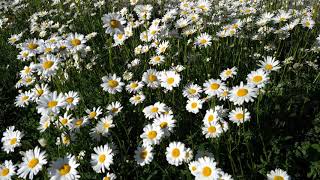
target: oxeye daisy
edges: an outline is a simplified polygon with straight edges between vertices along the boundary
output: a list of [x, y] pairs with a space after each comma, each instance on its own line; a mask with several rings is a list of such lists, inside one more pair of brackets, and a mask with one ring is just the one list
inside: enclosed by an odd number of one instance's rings
[[196, 179], [203, 179], [205, 180], [218, 179], [218, 172], [216, 167], [216, 163], [215, 163], [213, 158], [207, 157], [203, 157], [198, 159], [198, 167], [195, 174], [196, 174]]
[[3, 137], [1, 138], [1, 142], [3, 143], [2, 147], [1, 147], [3, 151], [5, 151], [7, 153], [14, 152], [14, 149], [17, 147], [21, 146], [21, 138], [24, 136], [22, 132], [18, 130], [17, 129], [16, 131], [14, 126], [11, 126], [7, 128], [6, 131], [3, 132]]
[[218, 95], [219, 94], [223, 92], [223, 90], [226, 86], [224, 82], [223, 82], [219, 79], [210, 79], [208, 80], [203, 84], [204, 88], [206, 94], [211, 97], [212, 96]]
[[44, 115], [48, 115], [52, 113], [54, 114], [58, 114], [60, 110], [60, 108], [64, 106], [65, 104], [63, 96], [63, 94], [59, 94], [55, 91], [53, 92], [48, 94], [40, 97], [38, 103], [37, 101], [38, 106], [37, 107], [38, 113], [40, 113]]
[[35, 64], [34, 66], [33, 61], [31, 65], [30, 63], [30, 66], [26, 66], [22, 69], [24, 70], [21, 70], [19, 74], [22, 78], [27, 76], [31, 76], [35, 70]]
[[151, 58], [149, 62], [149, 64], [153, 65], [153, 66], [157, 65], [162, 64], [165, 62], [164, 57], [165, 56], [157, 55], [152, 57]]
[[228, 68], [226, 69], [220, 73], [220, 76], [223, 81], [227, 80], [229, 78], [233, 78], [237, 73], [237, 68], [235, 67], [230, 68], [232, 69]]
[[121, 82], [121, 77], [117, 77], [116, 74], [110, 74], [107, 76], [102, 77], [103, 84], [102, 82], [101, 87], [104, 89], [102, 90], [109, 92], [107, 93], [115, 94], [122, 91], [122, 87], [124, 84], [125, 83]]
[[163, 41], [165, 42], [161, 42], [158, 46], [156, 50], [157, 54], [161, 54], [166, 52], [166, 51], [169, 46], [169, 42], [167, 41]]
[[31, 52], [27, 50], [22, 50], [24, 51], [20, 51], [19, 54], [18, 56], [17, 54], [17, 59], [23, 61], [27, 61], [31, 59], [31, 57], [35, 56], [36, 55]]
[[269, 79], [267, 71], [266, 73], [263, 69], [259, 69], [256, 71], [252, 71], [249, 75], [248, 73], [247, 80], [248, 84], [251, 84], [259, 88], [263, 88], [268, 81]]
[[74, 34], [69, 34], [69, 36], [67, 38], [67, 47], [73, 52], [79, 51], [85, 48], [86, 39], [85, 39], [84, 35], [76, 33]]
[[267, 179], [270, 180], [290, 180], [290, 176], [287, 173], [287, 172], [281, 169], [277, 168], [277, 169], [270, 171], [267, 175]]
[[221, 126], [219, 122], [215, 121], [204, 125], [204, 128], [203, 126], [202, 130], [203, 136], [204, 134], [206, 138], [215, 138], [220, 136], [220, 135], [223, 131]]
[[136, 149], [138, 150], [135, 150], [135, 155], [134, 157], [136, 162], [141, 166], [143, 166], [147, 164], [150, 164], [153, 159], [153, 154], [152, 150], [153, 150], [152, 146], [148, 145], [144, 146], [141, 146]]
[[212, 37], [206, 33], [203, 33], [201, 34], [197, 37], [195, 41], [195, 45], [199, 46], [200, 47], [206, 47], [211, 45], [212, 43], [211, 41]]
[[53, 55], [49, 54], [49, 55], [44, 56], [40, 58], [40, 63], [37, 65], [37, 69], [43, 76], [47, 77], [51, 76], [55, 74], [58, 68], [58, 65], [60, 61], [60, 59]]
[[129, 99], [129, 100], [131, 104], [136, 105], [144, 101], [145, 99], [145, 95], [141, 93], [138, 94], [134, 95]]
[[166, 149], [166, 158], [169, 164], [177, 166], [181, 165], [184, 161], [186, 153], [186, 149], [184, 144], [180, 142], [171, 142], [167, 148]]
[[236, 107], [235, 110], [233, 110], [229, 113], [229, 117], [230, 121], [231, 121], [237, 124], [238, 125], [245, 122], [250, 120], [250, 114], [247, 109], [244, 109], [244, 112], [242, 108]]
[[118, 177], [113, 173], [108, 172], [106, 176], [104, 176], [102, 180], [114, 180]]
[[61, 144], [66, 146], [70, 145], [71, 141], [74, 140], [74, 135], [72, 134], [68, 135], [70, 134], [65, 133], [61, 133], [60, 137], [57, 137], [57, 140], [56, 145], [61, 145]]
[[222, 87], [222, 92], [219, 94], [218, 95], [219, 100], [224, 101], [226, 101], [228, 98], [228, 96], [230, 92], [229, 93], [229, 88], [227, 87], [223, 88]]
[[143, 139], [143, 145], [145, 146], [150, 145], [159, 144], [161, 139], [162, 138], [164, 133], [163, 132], [159, 126], [154, 126], [150, 124], [147, 124], [143, 129], [144, 133], [139, 136]]
[[123, 26], [126, 22], [123, 17], [119, 14], [114, 13], [111, 13], [103, 15], [102, 19], [103, 23], [103, 27], [106, 28], [105, 33], [110, 34], [115, 34], [122, 33], [123, 31]]
[[113, 123], [112, 115], [111, 117], [110, 115], [102, 118], [101, 119], [97, 124], [96, 126], [98, 130], [101, 134], [101, 135], [106, 136], [108, 135], [110, 128], [112, 128], [116, 126]]
[[188, 99], [186, 107], [186, 109], [188, 112], [192, 112], [192, 113], [196, 114], [198, 113], [201, 108], [202, 110], [202, 105], [204, 101], [200, 99], [196, 98], [191, 98], [189, 99]]
[[68, 114], [68, 112], [65, 112], [63, 116], [59, 116], [59, 118], [56, 124], [57, 124], [57, 126], [61, 128], [66, 127], [69, 129], [73, 128], [72, 127], [72, 123], [73, 119], [72, 118], [72, 114]]
[[32, 90], [33, 94], [32, 98], [34, 99], [32, 100], [38, 101], [39, 97], [40, 97], [49, 93], [50, 92], [47, 84], [36, 84], [34, 88]]
[[169, 136], [175, 126], [176, 121], [177, 120], [173, 119], [173, 115], [168, 114], [164, 114], [154, 119], [153, 125], [155, 126], [159, 126], [162, 130], [164, 133], [164, 137]]
[[306, 17], [302, 19], [301, 22], [302, 26], [307, 28], [312, 29], [315, 23], [316, 22], [309, 17]]
[[38, 54], [39, 52], [40, 47], [43, 42], [43, 40], [41, 41], [42, 40], [33, 39], [29, 39], [24, 43], [23, 44], [22, 50], [23, 48], [23, 50], [27, 50], [30, 53], [34, 54]]
[[40, 149], [39, 147], [35, 147], [35, 149], [26, 151], [23, 155], [22, 161], [23, 161], [19, 166], [17, 173], [19, 176], [20, 177], [26, 179], [27, 177], [27, 176], [31, 179], [41, 170], [43, 166], [47, 164], [46, 155], [44, 151], [40, 151]]
[[189, 163], [193, 158], [193, 152], [190, 148], [186, 148], [186, 153], [185, 157], [184, 162]]
[[153, 69], [151, 69], [147, 70], [147, 71], [143, 73], [142, 80], [144, 82], [148, 85], [146, 86], [149, 87], [153, 89], [154, 89], [160, 86], [159, 75], [160, 73]]
[[42, 115], [40, 119], [40, 123], [39, 121], [40, 126], [37, 128], [40, 132], [41, 133], [48, 129], [51, 124], [51, 120], [52, 122], [54, 117], [45, 115]]
[[280, 62], [277, 60], [275, 60], [275, 57], [268, 56], [264, 58], [264, 61], [258, 61], [260, 62], [259, 66], [267, 72], [274, 71], [278, 71], [276, 70], [280, 69]]
[[113, 102], [107, 106], [108, 113], [112, 115], [113, 116], [117, 115], [120, 111], [121, 113], [122, 108], [123, 108], [119, 101], [114, 101], [116, 102]]
[[219, 174], [219, 178], [217, 179], [222, 180], [233, 180], [232, 176], [224, 172], [220, 171]]
[[218, 121], [220, 118], [216, 110], [215, 112], [213, 109], [208, 109], [210, 110], [207, 110], [203, 120], [204, 125], [205, 124], [210, 124], [210, 123]]
[[143, 112], [146, 118], [150, 119], [158, 117], [160, 114], [166, 112], [164, 111], [165, 105], [166, 104], [159, 102], [157, 102], [153, 105], [148, 106], [143, 109]]
[[25, 107], [30, 104], [29, 103], [31, 100], [33, 95], [31, 91], [28, 91], [21, 93], [16, 97], [15, 104], [18, 107]]
[[113, 157], [114, 155], [111, 148], [110, 148], [108, 144], [106, 144], [106, 145], [93, 148], [95, 153], [91, 154], [91, 164], [93, 169], [98, 173], [103, 173], [106, 171], [104, 170], [109, 170], [110, 165], [114, 164], [113, 163]]
[[178, 87], [181, 79], [179, 74], [174, 71], [164, 71], [163, 73], [162, 71], [160, 78], [162, 88], [163, 87], [167, 89], [168, 90], [172, 90], [174, 86], [175, 87]]
[[188, 165], [190, 171], [193, 176], [196, 176], [196, 171], [199, 165], [199, 162], [197, 161], [191, 161]]
[[208, 12], [211, 8], [211, 2], [207, 0], [199, 0], [196, 5], [197, 8], [199, 12], [204, 13]]
[[125, 40], [127, 39], [127, 36], [123, 33], [117, 33], [119, 34], [114, 34], [113, 36], [114, 42], [115, 40], [114, 46], [123, 45]]
[[202, 89], [199, 85], [191, 83], [189, 84], [184, 88], [183, 92], [183, 96], [189, 98], [199, 98], [200, 96], [201, 91], [202, 93]]
[[142, 82], [136, 81], [133, 81], [129, 82], [126, 86], [126, 90], [130, 93], [136, 93], [138, 92], [143, 88], [144, 84]]
[[86, 109], [85, 111], [88, 115], [87, 114], [88, 119], [92, 119], [90, 120], [95, 119], [97, 119], [99, 116], [100, 115], [102, 114], [102, 110], [100, 106], [96, 108], [95, 106], [91, 111], [90, 109]]
[[76, 161], [76, 160], [75, 156], [71, 155], [68, 155], [55, 161], [51, 164], [49, 169], [48, 170], [49, 175], [51, 180], [63, 179], [66, 180], [76, 180], [80, 178], [80, 176], [77, 170], [76, 169], [79, 165]]
[[64, 97], [65, 96], [66, 107], [69, 111], [69, 109], [74, 109], [78, 104], [80, 100], [80, 98], [77, 92], [71, 91], [67, 92], [69, 93], [65, 93]]
[[239, 86], [234, 86], [230, 92], [229, 96], [229, 100], [233, 102], [236, 105], [241, 105], [245, 102], [252, 102], [255, 100], [252, 98], [256, 98], [257, 96], [257, 88], [255, 88], [249, 85], [244, 85], [242, 81]]
[[6, 160], [1, 164], [0, 165], [0, 179], [3, 180], [11, 180], [14, 175], [16, 174], [15, 169], [16, 171], [16, 167], [11, 160]]

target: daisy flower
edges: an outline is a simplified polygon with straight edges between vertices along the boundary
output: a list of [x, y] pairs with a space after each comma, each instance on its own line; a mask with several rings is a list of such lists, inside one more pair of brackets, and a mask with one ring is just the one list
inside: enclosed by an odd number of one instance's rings
[[48, 171], [50, 178], [50, 180], [58, 180], [62, 179], [67, 180], [76, 180], [80, 178], [80, 175], [79, 175], [77, 170], [76, 169], [79, 165], [76, 161], [76, 160], [75, 156], [68, 155], [53, 162], [52, 163], [49, 168]]
[[68, 114], [68, 112], [66, 112], [65, 111], [64, 116], [59, 116], [58, 123], [57, 121], [57, 126], [61, 128], [66, 127], [69, 129], [73, 128], [72, 127], [72, 123], [73, 119], [72, 118], [72, 114]]
[[212, 37], [206, 33], [202, 33], [196, 38], [195, 42], [195, 46], [196, 45], [200, 47], [204, 47], [211, 46], [212, 42], [211, 43]]
[[37, 128], [40, 132], [41, 133], [48, 129], [51, 124], [51, 120], [52, 122], [54, 117], [46, 115], [42, 115], [40, 119], [40, 123], [39, 121], [40, 126]]
[[302, 19], [301, 22], [302, 26], [307, 28], [312, 29], [315, 23], [316, 22], [309, 17], [306, 17]]
[[115, 40], [114, 46], [123, 45], [125, 40], [127, 39], [126, 35], [122, 33], [117, 33], [119, 34], [114, 34], [113, 36], [114, 42]]
[[149, 87], [153, 89], [157, 88], [158, 86], [159, 88], [160, 83], [158, 78], [160, 74], [160, 73], [153, 69], [151, 69], [147, 70], [147, 71], [143, 73], [142, 80], [144, 82], [148, 85], [146, 86]]
[[94, 107], [93, 110], [87, 109], [84, 111], [89, 115], [87, 116], [90, 120], [94, 119], [97, 119], [99, 115], [103, 114], [102, 113], [102, 110], [100, 106], [98, 108]]
[[242, 108], [236, 107], [236, 109], [231, 111], [229, 114], [229, 117], [230, 121], [231, 121], [239, 125], [239, 124], [250, 120], [250, 114], [246, 108], [243, 112], [243, 109]]
[[60, 108], [64, 106], [65, 105], [64, 98], [63, 94], [58, 94], [55, 90], [54, 92], [46, 94], [46, 95], [40, 97], [38, 102], [36, 103], [38, 104], [37, 109], [38, 113], [45, 114], [43, 115], [48, 115], [52, 113], [54, 114], [58, 114], [60, 110]]
[[64, 94], [65, 98], [66, 106], [67, 110], [72, 109], [74, 109], [78, 104], [80, 100], [80, 98], [77, 92], [72, 91], [68, 91], [70, 92]]
[[16, 131], [14, 126], [11, 126], [7, 128], [6, 131], [3, 132], [3, 137], [1, 138], [1, 142], [3, 143], [2, 147], [1, 147], [3, 151], [5, 151], [7, 153], [14, 152], [14, 149], [21, 146], [21, 138], [24, 136], [22, 132], [18, 130], [17, 129]]
[[165, 60], [164, 56], [160, 55], [158, 55], [151, 57], [151, 58], [149, 62], [149, 64], [154, 65], [152, 66], [163, 64], [165, 62], [164, 58]]
[[145, 98], [144, 94], [140, 93], [139, 94], [133, 95], [129, 100], [131, 104], [136, 105], [144, 101], [145, 99]]
[[203, 120], [204, 125], [205, 124], [210, 124], [210, 123], [218, 121], [220, 118], [216, 110], [215, 112], [213, 109], [208, 109], [210, 110], [207, 110]]
[[248, 84], [250, 84], [259, 88], [263, 88], [265, 86], [269, 79], [268, 74], [267, 72], [262, 69], [258, 69], [257, 71], [252, 71], [249, 75], [248, 73], [247, 80]]
[[199, 85], [191, 83], [189, 84], [184, 88], [183, 92], [183, 96], [189, 98], [199, 98], [200, 96], [201, 91], [202, 93], [202, 89]]
[[208, 80], [203, 84], [204, 88], [206, 94], [211, 97], [212, 96], [218, 95], [219, 94], [223, 92], [223, 88], [226, 87], [225, 83], [223, 82], [219, 79], [210, 79]]
[[103, 27], [106, 28], [105, 33], [110, 34], [115, 34], [122, 33], [123, 31], [123, 26], [126, 22], [123, 17], [119, 14], [113, 13], [110, 13], [103, 15], [102, 19], [103, 23]]
[[237, 68], [235, 67], [230, 68], [232, 69], [228, 68], [226, 69], [220, 73], [220, 76], [223, 81], [227, 80], [229, 78], [233, 78], [237, 73]]
[[44, 95], [46, 95], [50, 92], [47, 84], [36, 84], [34, 88], [30, 90], [34, 93], [33, 94], [32, 99], [36, 101], [38, 101], [38, 98]]
[[281, 169], [277, 168], [277, 169], [270, 171], [267, 175], [267, 179], [270, 180], [290, 180], [290, 176], [287, 173], [287, 172]]
[[203, 126], [202, 130], [203, 136], [204, 134], [206, 138], [215, 138], [220, 136], [220, 135], [223, 131], [221, 126], [219, 122], [215, 121], [204, 125], [204, 128]]
[[279, 12], [277, 16], [272, 19], [276, 22], [275, 23], [285, 22], [289, 19], [291, 18], [291, 13], [289, 12], [287, 12], [283, 10], [279, 10]]
[[204, 101], [200, 99], [196, 98], [191, 98], [189, 99], [188, 99], [186, 107], [186, 109], [188, 112], [192, 112], [192, 113], [196, 114], [198, 113], [201, 108], [202, 110], [202, 105]]
[[280, 69], [280, 62], [277, 60], [275, 60], [275, 57], [267, 56], [268, 57], [264, 58], [264, 61], [260, 60], [262, 61], [258, 61], [260, 62], [259, 66], [267, 72], [274, 71], [278, 71], [276, 70]]
[[166, 137], [169, 136], [175, 126], [176, 121], [177, 120], [173, 119], [173, 115], [167, 114], [163, 114], [158, 117], [154, 119], [153, 125], [155, 126], [159, 126], [162, 130], [164, 132], [164, 136]]
[[116, 179], [116, 175], [113, 173], [108, 172], [106, 176], [103, 176], [105, 177], [101, 180], [115, 180]]
[[199, 165], [199, 162], [197, 161], [191, 161], [188, 165], [188, 167], [190, 171], [193, 176], [196, 176], [196, 171]]
[[115, 125], [113, 123], [112, 115], [111, 117], [110, 115], [102, 118], [100, 118], [102, 119], [98, 122], [96, 128], [97, 126], [97, 130], [100, 130], [98, 131], [102, 134], [100, 135], [107, 136], [109, 132], [109, 129], [115, 127]]
[[169, 164], [173, 165], [178, 166], [182, 164], [185, 158], [186, 153], [186, 149], [184, 144], [180, 142], [171, 142], [167, 148], [166, 149], [166, 158]]
[[43, 42], [43, 40], [41, 41], [42, 40], [32, 39], [28, 39], [24, 44], [23, 42], [22, 49], [23, 50], [25, 50], [32, 54], [38, 54], [39, 52], [40, 47]]
[[169, 46], [169, 42], [167, 41], [163, 41], [165, 42], [161, 42], [158, 46], [156, 50], [156, 53], [159, 54], [165, 53], [167, 49]]
[[164, 108], [165, 108], [166, 105], [165, 104], [160, 102], [157, 102], [153, 105], [148, 106], [143, 109], [143, 112], [146, 118], [150, 119], [158, 117], [160, 114], [165, 112]]
[[72, 129], [75, 130], [79, 130], [79, 128], [84, 126], [88, 124], [89, 122], [88, 118], [86, 116], [84, 117], [74, 118], [72, 122]]
[[164, 133], [163, 132], [159, 126], [154, 126], [150, 124], [147, 124], [143, 129], [144, 133], [139, 136], [143, 139], [143, 145], [145, 146], [150, 145], [159, 144], [161, 139], [162, 138]]
[[58, 68], [58, 65], [60, 61], [61, 60], [53, 55], [49, 54], [49, 55], [44, 56], [40, 58], [40, 62], [37, 66], [38, 72], [42, 74], [43, 76], [47, 77], [51, 76], [55, 74]]
[[143, 166], [147, 164], [150, 164], [153, 159], [153, 154], [152, 150], [153, 150], [152, 146], [148, 145], [146, 146], [141, 146], [136, 149], [138, 150], [135, 150], [135, 155], [134, 157], [136, 162], [141, 166]]
[[114, 155], [111, 148], [110, 148], [108, 144], [106, 144], [106, 145], [93, 148], [95, 153], [91, 154], [91, 164], [93, 169], [98, 173], [103, 173], [106, 171], [104, 170], [109, 170], [110, 165], [114, 164], [113, 163], [113, 157]]
[[226, 101], [228, 98], [229, 92], [229, 88], [227, 87], [223, 88], [222, 87], [222, 92], [219, 94], [218, 95], [219, 100], [224, 101]]
[[30, 76], [32, 75], [35, 69], [35, 64], [34, 66], [33, 62], [29, 65], [31, 66], [26, 66], [22, 69], [24, 70], [21, 70], [19, 74], [21, 78], [25, 77]]
[[231, 101], [236, 105], [241, 105], [245, 102], [251, 102], [255, 101], [252, 99], [257, 97], [257, 89], [249, 85], [244, 85], [242, 81], [239, 86], [234, 86], [230, 92], [229, 97], [230, 101]]
[[199, 12], [204, 13], [208, 12], [211, 8], [211, 2], [207, 0], [199, 0], [196, 5], [196, 6], [199, 11]]
[[168, 90], [172, 90], [174, 86], [175, 87], [178, 87], [181, 79], [179, 74], [174, 71], [165, 71], [163, 72], [162, 72], [160, 76], [161, 86], [167, 89]]
[[87, 40], [85, 39], [84, 35], [76, 33], [74, 34], [69, 34], [69, 35], [66, 40], [67, 40], [67, 46], [70, 50], [74, 52], [79, 51], [85, 48], [85, 44]]
[[16, 173], [15, 174], [16, 167], [11, 160], [6, 160], [1, 164], [0, 165], [0, 179], [3, 180], [11, 180], [12, 178]]
[[215, 163], [213, 158], [207, 157], [203, 157], [198, 159], [198, 164], [199, 162], [195, 175], [196, 173], [196, 179], [201, 179], [205, 180], [218, 179], [219, 176], [218, 173], [216, 166], [216, 163]]
[[112, 115], [113, 116], [117, 115], [120, 111], [121, 113], [122, 108], [123, 108], [119, 101], [114, 101], [116, 102], [113, 102], [107, 106], [108, 113]]
[[25, 106], [29, 105], [30, 100], [32, 99], [32, 95], [33, 95], [31, 91], [25, 91], [27, 92], [20, 93], [16, 98], [15, 102], [15, 106], [20, 107], [27, 107]]
[[102, 90], [109, 92], [107, 93], [115, 94], [122, 91], [122, 87], [124, 84], [125, 83], [121, 82], [121, 77], [117, 77], [116, 74], [110, 74], [107, 76], [102, 77], [103, 84], [102, 82], [101, 87], [104, 89]]
[[42, 150], [41, 152], [39, 147], [35, 147], [35, 149], [26, 151], [23, 155], [22, 161], [23, 161], [19, 166], [17, 173], [19, 176], [20, 177], [26, 179], [29, 174], [29, 179], [33, 179], [34, 176], [41, 170], [43, 166], [47, 164], [46, 155], [47, 154], [43, 151]]
[[130, 93], [136, 93], [138, 92], [143, 88], [144, 84], [142, 82], [136, 81], [133, 81], [129, 82], [126, 86], [126, 90]]

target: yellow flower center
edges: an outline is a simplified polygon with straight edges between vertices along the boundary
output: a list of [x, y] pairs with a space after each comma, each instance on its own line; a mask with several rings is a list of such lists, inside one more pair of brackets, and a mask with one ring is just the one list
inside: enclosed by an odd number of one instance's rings
[[268, 65], [265, 65], [265, 69], [268, 70], [272, 70], [273, 68], [274, 67], [270, 64], [266, 64]]
[[274, 176], [273, 180], [283, 180], [285, 179], [281, 176]]
[[57, 106], [58, 102], [53, 100], [51, 101], [49, 101], [47, 105], [48, 105], [49, 108], [53, 108], [53, 107]]
[[36, 90], [38, 95], [41, 96], [43, 94], [44, 90], [40, 89], [38, 89]]
[[37, 48], [38, 46], [38, 44], [33, 43], [29, 43], [28, 46], [29, 49], [33, 50]]
[[118, 39], [122, 39], [123, 38], [123, 34], [120, 33], [117, 35]]
[[101, 155], [100, 155], [98, 159], [100, 163], [103, 163], [105, 161], [106, 157], [107, 156], [103, 154]]
[[215, 133], [216, 131], [216, 130], [215, 126], [212, 126], [208, 127], [208, 132], [211, 133]]
[[136, 101], [138, 101], [142, 98], [139, 96], [135, 96], [134, 99]]
[[71, 40], [71, 45], [73, 46], [77, 46], [81, 44], [81, 41], [78, 39], [76, 38]]
[[67, 164], [65, 164], [59, 169], [59, 173], [62, 177], [63, 176], [69, 173], [71, 169], [71, 166]]
[[110, 123], [106, 123], [108, 122], [104, 123], [104, 128], [107, 129], [110, 127]]
[[236, 116], [236, 119], [241, 120], [243, 120], [244, 116], [243, 113], [240, 113], [236, 114], [235, 118]]
[[12, 138], [10, 141], [10, 145], [12, 145], [16, 144], [17, 140], [17, 138]]
[[149, 139], [153, 139], [157, 136], [157, 132], [155, 131], [149, 131], [147, 136], [148, 136]]
[[192, 166], [191, 169], [192, 171], [196, 171], [197, 167], [196, 169], [196, 166]]
[[69, 104], [71, 104], [73, 102], [74, 98], [72, 97], [68, 97], [68, 99], [67, 97], [65, 101]]
[[206, 39], [201, 39], [200, 42], [200, 44], [204, 45], [205, 43], [206, 45], [207, 41]]
[[102, 179], [105, 180], [110, 180], [110, 178], [106, 176]]
[[158, 62], [159, 61], [162, 59], [158, 56], [157, 56], [153, 59]]
[[237, 96], [242, 97], [248, 94], [248, 90], [244, 88], [242, 88], [237, 91]]
[[191, 94], [195, 94], [197, 91], [195, 89], [191, 88], [187, 90], [189, 91], [188, 92]]
[[228, 76], [230, 76], [232, 73], [232, 71], [230, 70], [228, 70], [224, 73]]
[[52, 51], [52, 48], [45, 48], [45, 52], [48, 53]]
[[147, 155], [148, 155], [148, 151], [147, 150], [143, 150], [142, 152], [141, 150], [140, 157], [142, 159], [146, 159]]
[[158, 78], [154, 75], [152, 74], [148, 76], [148, 80], [152, 82], [156, 81], [157, 79]]
[[112, 19], [110, 22], [110, 27], [114, 29], [117, 28], [121, 27], [120, 26], [120, 21]]
[[3, 168], [1, 171], [1, 176], [5, 176], [9, 174], [9, 169], [7, 168]]
[[112, 108], [111, 111], [112, 113], [116, 113], [118, 110], [118, 108]]
[[152, 107], [151, 110], [151, 112], [156, 113], [158, 112], [158, 108], [156, 107]]
[[221, 86], [217, 83], [212, 83], [210, 87], [211, 87], [212, 90], [216, 90]]
[[202, 172], [203, 176], [208, 177], [212, 174], [212, 169], [209, 167], [207, 166], [203, 168]]
[[23, 96], [22, 99], [24, 101], [28, 100], [29, 98], [29, 96]]
[[178, 148], [174, 148], [172, 151], [172, 155], [175, 159], [176, 158], [180, 156], [180, 150]]
[[27, 166], [32, 169], [33, 168], [39, 163], [39, 160], [36, 158], [34, 158], [29, 161]]
[[170, 85], [174, 83], [174, 78], [171, 77], [167, 79], [167, 83]]
[[197, 108], [197, 104], [198, 103], [194, 102], [192, 104], [191, 102], [191, 106], [193, 109]]
[[162, 122], [160, 125], [161, 128], [163, 129], [167, 127], [168, 125], [168, 123], [166, 122]]
[[31, 69], [30, 67], [26, 67], [25, 70], [26, 75], [27, 74], [30, 73]]
[[68, 122], [69, 121], [65, 118], [61, 119], [60, 122], [64, 125], [66, 125]]
[[212, 114], [208, 116], [208, 121], [211, 122], [214, 120], [214, 116]]
[[96, 117], [97, 113], [94, 111], [93, 111], [89, 113], [89, 116], [92, 120], [92, 118]]
[[258, 83], [261, 81], [262, 81], [262, 76], [258, 75], [256, 76], [254, 76], [252, 80], [253, 82]]
[[133, 89], [137, 88], [138, 86], [138, 84], [136, 83], [131, 83], [130, 87]]
[[53, 61], [47, 60], [49, 61], [45, 61], [42, 65], [44, 69], [48, 69], [52, 67], [54, 63]]
[[119, 81], [113, 80], [109, 80], [108, 85], [112, 88], [113, 88], [117, 87], [119, 83], [117, 82]]
[[83, 122], [83, 119], [78, 119], [75, 124], [77, 125], [75, 126], [81, 126]]

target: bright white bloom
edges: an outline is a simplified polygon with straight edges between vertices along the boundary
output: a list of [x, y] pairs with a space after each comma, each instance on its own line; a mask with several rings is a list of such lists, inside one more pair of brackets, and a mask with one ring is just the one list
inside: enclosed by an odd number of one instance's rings
[[148, 146], [142, 146], [137, 148], [137, 150], [135, 150], [135, 155], [134, 157], [136, 162], [141, 166], [143, 166], [147, 164], [150, 164], [153, 159], [153, 154], [152, 150], [153, 150], [152, 146], [146, 145]]
[[192, 112], [192, 113], [196, 114], [198, 113], [201, 108], [202, 110], [202, 105], [204, 101], [200, 99], [196, 98], [191, 98], [189, 99], [188, 99], [186, 107], [186, 109], [188, 112]]
[[257, 96], [257, 88], [253, 87], [249, 85], [244, 85], [242, 81], [239, 86], [234, 86], [230, 92], [229, 97], [230, 101], [231, 101], [236, 105], [241, 105], [245, 102], [252, 102], [255, 100], [252, 98], [256, 98]]
[[199, 162], [197, 169], [195, 173], [196, 174], [196, 178], [195, 179], [207, 180], [218, 179], [218, 171], [216, 167], [216, 163], [215, 163], [213, 158], [207, 157], [203, 157], [198, 159], [198, 164]]
[[3, 144], [1, 149], [7, 153], [14, 152], [14, 149], [17, 147], [21, 146], [21, 138], [24, 136], [22, 132], [18, 130], [17, 129], [16, 131], [14, 126], [11, 126], [7, 128], [6, 131], [3, 132], [3, 138], [2, 136], [1, 141]]
[[258, 69], [257, 71], [253, 71], [248, 74], [247, 79], [248, 84], [252, 84], [252, 85], [257, 87], [259, 88], [263, 88], [265, 86], [269, 79], [268, 74], [267, 72], [262, 69]]
[[110, 34], [116, 34], [120, 33], [124, 31], [123, 26], [126, 22], [123, 17], [119, 14], [114, 13], [111, 13], [103, 15], [102, 19], [103, 23], [103, 27], [107, 29], [106, 30], [105, 33]]
[[210, 123], [205, 124], [203, 128], [202, 129], [203, 136], [204, 134], [206, 138], [215, 138], [220, 136], [220, 135], [223, 131], [221, 126], [219, 122], [215, 121]]
[[48, 94], [40, 97], [38, 103], [37, 101], [38, 106], [37, 107], [38, 113], [40, 113], [44, 115], [48, 115], [52, 113], [54, 114], [58, 114], [60, 110], [60, 108], [64, 106], [65, 104], [64, 98], [63, 94], [59, 94], [55, 91], [53, 92]]
[[93, 148], [95, 153], [91, 154], [91, 164], [93, 169], [98, 173], [103, 173], [106, 171], [104, 170], [109, 170], [110, 165], [114, 164], [113, 163], [113, 157], [114, 155], [111, 148], [110, 148], [108, 144], [106, 144], [106, 145]]
[[225, 70], [221, 72], [220, 76], [223, 81], [227, 80], [229, 78], [233, 78], [237, 73], [237, 68], [235, 67], [230, 68], [232, 69], [228, 68]]
[[208, 80], [203, 84], [205, 92], [208, 96], [214, 96], [219, 94], [223, 92], [223, 90], [226, 86], [224, 82], [223, 82], [219, 79], [210, 79]]
[[167, 89], [168, 90], [172, 90], [174, 86], [175, 87], [178, 87], [181, 79], [179, 74], [174, 71], [164, 71], [163, 73], [162, 71], [160, 78], [162, 88], [163, 87]]
[[148, 124], [150, 125], [146, 125], [143, 129], [144, 133], [139, 136], [143, 139], [143, 145], [145, 146], [150, 145], [159, 144], [161, 139], [162, 138], [164, 133], [163, 132], [159, 126], [155, 126]]
[[183, 96], [189, 98], [199, 98], [200, 96], [201, 91], [202, 93], [202, 89], [199, 85], [191, 83], [192, 84], [188, 84], [184, 89], [183, 92]]
[[104, 89], [102, 90], [109, 92], [107, 93], [115, 94], [122, 91], [122, 87], [124, 84], [125, 83], [121, 82], [121, 77], [117, 77], [116, 74], [110, 74], [107, 76], [102, 77], [103, 84], [102, 82], [101, 87]]
[[11, 160], [6, 160], [1, 164], [0, 165], [0, 179], [3, 180], [11, 180], [14, 175], [16, 174], [15, 169], [16, 171], [16, 167]]
[[177, 166], [181, 165], [184, 162], [186, 154], [186, 149], [184, 144], [180, 142], [171, 142], [167, 148], [166, 149], [166, 158], [169, 164]]
[[167, 114], [163, 114], [158, 117], [154, 119], [153, 125], [155, 126], [159, 126], [162, 130], [164, 132], [164, 136], [169, 136], [171, 132], [172, 134], [173, 129], [175, 126], [176, 121], [177, 120], [173, 119], [173, 115]]
[[203, 33], [201, 34], [197, 37], [195, 41], [195, 45], [199, 46], [200, 47], [204, 47], [211, 46], [212, 42], [211, 41], [212, 37], [206, 33]]
[[287, 172], [281, 169], [277, 168], [278, 169], [273, 170], [267, 174], [267, 179], [270, 180], [289, 180], [291, 179], [289, 175], [288, 176]]
[[143, 109], [143, 112], [146, 118], [150, 119], [158, 117], [158, 116], [166, 111], [164, 109], [166, 105], [165, 104], [160, 102], [157, 102], [153, 105], [148, 106]]
[[76, 169], [79, 165], [76, 161], [76, 160], [75, 156], [68, 155], [53, 162], [52, 163], [49, 168], [48, 171], [50, 178], [50, 180], [76, 180], [80, 178], [80, 175], [79, 175], [77, 170]]
[[277, 60], [275, 60], [275, 57], [267, 56], [266, 59], [265, 57], [263, 62], [262, 60], [258, 62], [260, 62], [260, 65], [259, 66], [263, 69], [268, 72], [273, 71], [278, 71], [276, 70], [280, 69], [280, 62]]

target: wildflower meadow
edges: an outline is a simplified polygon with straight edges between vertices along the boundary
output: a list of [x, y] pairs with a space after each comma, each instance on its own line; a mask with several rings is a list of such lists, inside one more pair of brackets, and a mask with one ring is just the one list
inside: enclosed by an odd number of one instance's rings
[[320, 73], [319, 69], [320, 39], [320, 2], [316, 0], [0, 0], [0, 180], [20, 179], [55, 180], [98, 179], [106, 180], [161, 179], [233, 180], [242, 179], [295, 180], [320, 179]]

